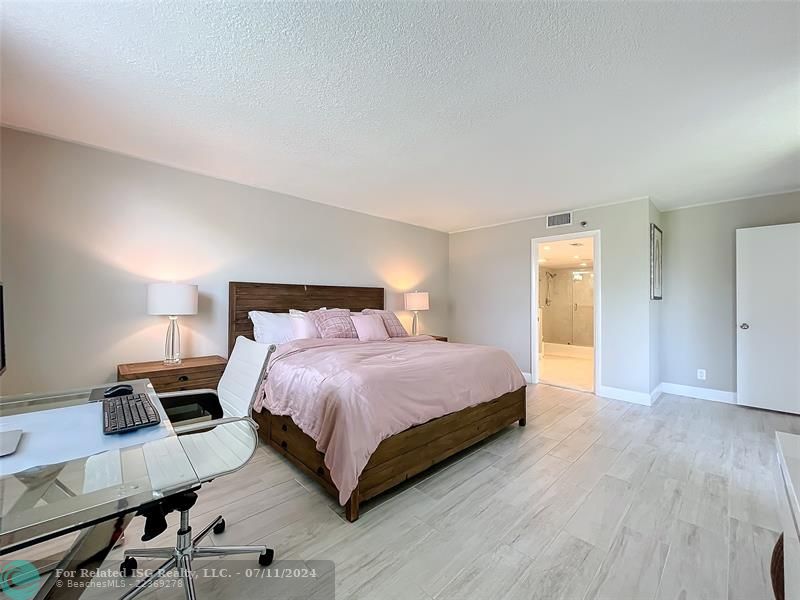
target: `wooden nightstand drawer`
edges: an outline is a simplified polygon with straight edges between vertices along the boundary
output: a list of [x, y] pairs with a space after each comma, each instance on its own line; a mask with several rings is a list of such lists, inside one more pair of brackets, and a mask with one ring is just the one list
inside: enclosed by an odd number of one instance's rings
[[180, 365], [165, 365], [159, 361], [118, 365], [117, 372], [118, 380], [122, 381], [145, 378], [149, 379], [157, 392], [179, 391], [205, 388], [216, 389], [225, 367], [226, 363], [224, 358], [217, 356], [210, 356], [184, 359]]
[[223, 372], [223, 368], [218, 370], [200, 371], [196, 372], [164, 375], [147, 375], [157, 392], [158, 391], [176, 391], [190, 389], [196, 389], [207, 388], [216, 389]]

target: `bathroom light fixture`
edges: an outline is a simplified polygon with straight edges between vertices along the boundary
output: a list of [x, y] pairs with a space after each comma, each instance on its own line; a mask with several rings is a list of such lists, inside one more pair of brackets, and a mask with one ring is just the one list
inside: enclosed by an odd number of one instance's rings
[[551, 250], [551, 247], [546, 245], [546, 246], [543, 247], [544, 250]]
[[543, 263], [547, 262], [545, 258], [539, 258], [538, 261], [539, 263]]
[[582, 267], [586, 267], [587, 265], [587, 263], [585, 262], [581, 262], [580, 265]]

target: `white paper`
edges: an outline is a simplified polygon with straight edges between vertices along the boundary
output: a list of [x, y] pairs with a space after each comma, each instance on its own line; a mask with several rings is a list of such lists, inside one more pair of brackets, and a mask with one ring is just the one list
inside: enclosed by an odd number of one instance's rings
[[19, 429], [24, 431], [16, 453], [0, 458], [0, 474], [7, 475], [37, 467], [65, 462], [104, 452], [139, 445], [175, 434], [159, 402], [153, 402], [161, 416], [161, 424], [125, 433], [107, 435], [103, 434], [102, 402], [91, 402], [80, 405], [0, 417], [0, 431]]

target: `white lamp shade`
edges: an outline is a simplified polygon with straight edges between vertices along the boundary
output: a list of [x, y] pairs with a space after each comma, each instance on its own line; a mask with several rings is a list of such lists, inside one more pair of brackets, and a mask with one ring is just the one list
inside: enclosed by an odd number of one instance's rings
[[153, 283], [148, 285], [147, 304], [147, 312], [151, 315], [167, 315], [172, 316], [197, 314], [198, 296], [198, 286], [190, 284], [170, 283]]
[[429, 296], [428, 292], [410, 292], [404, 294], [405, 305], [405, 309], [412, 311], [429, 310]]

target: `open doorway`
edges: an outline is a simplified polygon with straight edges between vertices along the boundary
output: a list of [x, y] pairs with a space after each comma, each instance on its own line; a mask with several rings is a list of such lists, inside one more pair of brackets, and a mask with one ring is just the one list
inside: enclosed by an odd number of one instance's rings
[[535, 320], [534, 376], [538, 382], [592, 393], [596, 388], [596, 336], [597, 306], [599, 277], [596, 276], [596, 235], [585, 233], [533, 240], [535, 303]]

